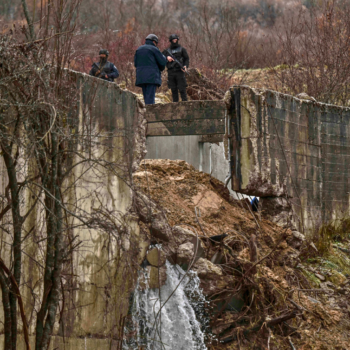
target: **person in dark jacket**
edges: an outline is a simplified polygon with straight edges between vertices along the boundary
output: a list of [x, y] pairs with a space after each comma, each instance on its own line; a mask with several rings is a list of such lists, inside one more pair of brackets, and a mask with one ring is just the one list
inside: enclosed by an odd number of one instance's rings
[[258, 212], [259, 203], [259, 199], [256, 197], [254, 197], [251, 201], [251, 205], [253, 213], [254, 212]]
[[96, 63], [93, 64], [91, 69], [89, 73], [89, 75], [93, 76], [112, 82], [117, 78], [119, 77], [119, 73], [115, 65], [107, 60], [109, 54], [108, 50], [103, 49], [99, 51], [100, 61]]
[[136, 68], [136, 86], [141, 87], [146, 105], [155, 103], [155, 94], [157, 87], [161, 86], [161, 71], [165, 70], [166, 63], [166, 59], [157, 47], [158, 43], [158, 38], [155, 34], [151, 34], [146, 37], [145, 44], [139, 47], [136, 51], [134, 58], [134, 64]]
[[[186, 49], [179, 45], [179, 36], [175, 34], [171, 34], [169, 38], [170, 43], [170, 47], [162, 52], [167, 57], [168, 81], [168, 87], [171, 89], [172, 93], [173, 102], [179, 102], [179, 96], [178, 92], [180, 91], [182, 101], [187, 101], [187, 95], [186, 90], [187, 84], [186, 80], [185, 73], [189, 66], [189, 57]], [[179, 61], [182, 65], [184, 69], [179, 66], [169, 54], [169, 53]]]

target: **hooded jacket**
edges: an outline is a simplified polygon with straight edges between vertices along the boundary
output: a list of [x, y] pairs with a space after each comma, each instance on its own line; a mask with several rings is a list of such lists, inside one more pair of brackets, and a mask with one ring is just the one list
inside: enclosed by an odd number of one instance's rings
[[145, 45], [140, 46], [136, 51], [134, 58], [134, 64], [136, 68], [136, 86], [141, 86], [145, 84], [153, 84], [161, 86], [161, 71], [165, 70], [166, 63], [166, 59], [164, 56], [151, 40], [146, 40]]

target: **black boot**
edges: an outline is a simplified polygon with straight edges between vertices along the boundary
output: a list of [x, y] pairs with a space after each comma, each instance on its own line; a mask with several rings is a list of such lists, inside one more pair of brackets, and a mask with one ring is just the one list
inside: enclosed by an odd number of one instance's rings
[[187, 101], [187, 93], [185, 88], [184, 90], [180, 90], [180, 93], [182, 101]]
[[179, 102], [179, 97], [178, 90], [176, 87], [175, 89], [171, 89], [172, 93], [173, 102]]

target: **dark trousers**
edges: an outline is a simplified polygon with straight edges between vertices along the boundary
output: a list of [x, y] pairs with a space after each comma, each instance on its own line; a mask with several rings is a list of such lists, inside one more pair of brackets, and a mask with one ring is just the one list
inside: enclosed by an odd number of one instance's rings
[[145, 103], [146, 105], [155, 104], [155, 96], [156, 90], [158, 85], [154, 84], [143, 84], [142, 86], [142, 90], [144, 98]]
[[171, 90], [172, 92], [173, 102], [178, 102], [179, 100], [179, 91], [181, 96], [182, 101], [187, 101], [187, 95], [186, 90], [187, 84], [185, 75], [186, 74], [182, 71], [175, 70], [177, 71], [168, 70], [168, 86]]

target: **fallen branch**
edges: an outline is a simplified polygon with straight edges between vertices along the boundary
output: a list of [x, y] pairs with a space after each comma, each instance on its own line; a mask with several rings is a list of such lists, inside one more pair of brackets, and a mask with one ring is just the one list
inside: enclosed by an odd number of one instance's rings
[[[252, 333], [259, 331], [264, 325], [268, 328], [275, 326], [280, 323], [284, 322], [297, 316], [298, 312], [297, 310], [294, 310], [282, 316], [269, 320], [261, 321], [255, 326], [249, 329], [244, 330], [243, 332], [244, 336], [248, 336], [251, 332]], [[233, 341], [237, 339], [237, 335], [233, 335], [222, 340], [222, 343], [228, 343]]]

